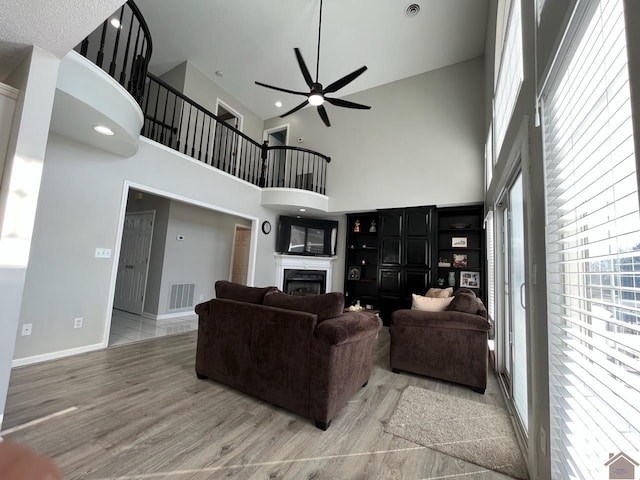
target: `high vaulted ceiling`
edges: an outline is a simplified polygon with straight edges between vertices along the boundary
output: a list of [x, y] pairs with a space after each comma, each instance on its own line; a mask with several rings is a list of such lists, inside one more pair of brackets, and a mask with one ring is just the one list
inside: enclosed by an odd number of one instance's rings
[[[136, 0], [150, 28], [154, 45], [150, 71], [161, 75], [187, 59], [251, 110], [264, 119], [279, 115], [300, 103], [304, 98], [263, 88], [254, 84], [254, 80], [294, 90], [308, 91], [293, 54], [294, 47], [300, 48], [313, 77], [316, 72], [316, 51], [320, 0]], [[483, 55], [489, 0], [324, 0], [319, 82], [327, 85], [365, 64], [369, 70], [334, 96], [342, 96]], [[75, 0], [58, 0], [44, 4], [42, 0], [0, 1], [0, 81], [4, 78], [29, 51], [25, 46], [34, 44], [61, 57], [102, 22], [109, 11], [114, 11], [124, 0], [94, 0], [80, 3]], [[420, 13], [414, 17], [405, 16], [405, 8], [414, 3], [420, 6]], [[284, 104], [279, 110], [274, 104], [279, 100]], [[224, 72], [222, 77], [216, 76], [216, 71]]]
[[[187, 60], [261, 117], [265, 119], [279, 115], [299, 104], [304, 98], [263, 88], [254, 84], [255, 79], [264, 83], [299, 91], [308, 91], [295, 59], [293, 47], [300, 48], [312, 76], [316, 74], [316, 51], [320, 0], [136, 0], [148, 24], [154, 43], [150, 71], [159, 75]], [[323, 0], [322, 32], [319, 82], [326, 86], [363, 65], [368, 66], [368, 71], [333, 96], [343, 96], [483, 55], [489, 0]], [[420, 5], [420, 13], [414, 17], [405, 16], [405, 9], [412, 3]], [[276, 100], [284, 103], [280, 109], [275, 106]], [[216, 76], [216, 71], [224, 72], [222, 77]]]

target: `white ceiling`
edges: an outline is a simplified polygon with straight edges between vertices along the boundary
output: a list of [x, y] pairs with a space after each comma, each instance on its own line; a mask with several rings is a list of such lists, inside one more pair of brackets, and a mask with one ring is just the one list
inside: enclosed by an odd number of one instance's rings
[[[307, 90], [293, 53], [294, 46], [300, 48], [313, 77], [315, 72], [319, 0], [136, 0], [150, 28], [153, 41], [151, 72], [159, 75], [188, 60], [263, 119], [274, 117], [299, 104], [304, 98], [266, 89], [253, 84], [255, 80], [294, 90]], [[339, 97], [483, 55], [489, 0], [324, 0], [319, 81], [326, 86], [363, 65], [369, 70], [333, 96]], [[28, 52], [27, 45], [36, 45], [62, 57], [122, 4], [124, 0], [94, 0], [80, 3], [75, 0], [57, 0], [45, 3], [41, 0], [0, 0], [0, 81], [8, 74]], [[408, 18], [403, 11], [411, 3], [417, 3], [422, 9], [416, 17]], [[279, 99], [284, 106], [279, 109], [273, 104]], [[217, 69], [225, 73], [223, 77], [215, 76]]]
[[[308, 91], [294, 56], [293, 47], [300, 48], [311, 74], [315, 77], [316, 51], [319, 9], [319, 0], [137, 0], [138, 5], [148, 23], [153, 41], [153, 50], [150, 71], [159, 75], [188, 60], [264, 120], [279, 115], [299, 104], [304, 98], [263, 88], [254, 84], [255, 80], [293, 90]], [[324, 0], [319, 82], [326, 86], [363, 65], [368, 66], [368, 71], [333, 96], [339, 97], [476, 57], [484, 53], [485, 36], [489, 0]], [[410, 18], [405, 15], [405, 7], [416, 2], [422, 9], [417, 16]], [[279, 109], [273, 104], [279, 99], [284, 106]], [[217, 70], [224, 72], [223, 78], [215, 75]]]

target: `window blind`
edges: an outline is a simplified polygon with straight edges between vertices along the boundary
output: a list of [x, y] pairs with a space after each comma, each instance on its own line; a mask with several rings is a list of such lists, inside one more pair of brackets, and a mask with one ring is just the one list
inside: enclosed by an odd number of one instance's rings
[[494, 154], [498, 156], [513, 112], [523, 79], [523, 58], [521, 12], [520, 1], [512, 1], [511, 5], [500, 69], [494, 97]]
[[547, 233], [547, 278], [549, 334], [549, 377], [551, 418], [550, 449], [553, 478], [607, 478], [605, 464], [611, 453], [640, 451], [640, 217], [638, 205], [638, 185], [633, 139], [623, 5], [621, 0], [595, 0], [579, 3], [543, 95], [543, 125], [544, 133]]
[[487, 243], [487, 282], [488, 288], [487, 309], [488, 317], [494, 322], [496, 318], [495, 311], [495, 276], [494, 229], [494, 220], [493, 211], [489, 211], [485, 219], [485, 223]]
[[493, 154], [492, 131], [492, 126], [490, 126], [487, 138], [485, 145], [485, 191], [488, 190], [492, 180], [493, 168]]

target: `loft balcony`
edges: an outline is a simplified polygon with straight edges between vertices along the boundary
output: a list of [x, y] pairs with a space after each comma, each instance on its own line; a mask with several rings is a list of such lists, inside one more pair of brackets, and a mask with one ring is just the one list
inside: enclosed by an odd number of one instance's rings
[[330, 157], [308, 149], [290, 146], [269, 146], [266, 142], [261, 143], [251, 138], [158, 77], [147, 71], [152, 52], [152, 41], [149, 29], [141, 13], [133, 1], [129, 0], [116, 12], [76, 47], [75, 51], [97, 66], [127, 91], [142, 111], [139, 134], [205, 164], [264, 189], [277, 189], [263, 194], [263, 205], [275, 206], [300, 203], [291, 198], [287, 199], [287, 190], [317, 194], [318, 198], [311, 200], [311, 207], [326, 210], [326, 189], [327, 167]]

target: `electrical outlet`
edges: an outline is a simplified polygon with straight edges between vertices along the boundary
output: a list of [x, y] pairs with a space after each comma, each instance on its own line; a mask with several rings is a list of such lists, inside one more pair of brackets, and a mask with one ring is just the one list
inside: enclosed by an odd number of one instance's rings
[[28, 324], [23, 324], [22, 326], [22, 330], [21, 334], [22, 336], [26, 336], [31, 335], [32, 331], [32, 324], [30, 323]]
[[83, 317], [79, 317], [74, 319], [74, 328], [81, 328], [83, 325]]
[[546, 451], [546, 432], [545, 430], [541, 425], [540, 430], [540, 448], [542, 453], [545, 458], [547, 454]]
[[200, 295], [199, 298], [200, 301], [203, 301], [204, 299], [204, 295]]

